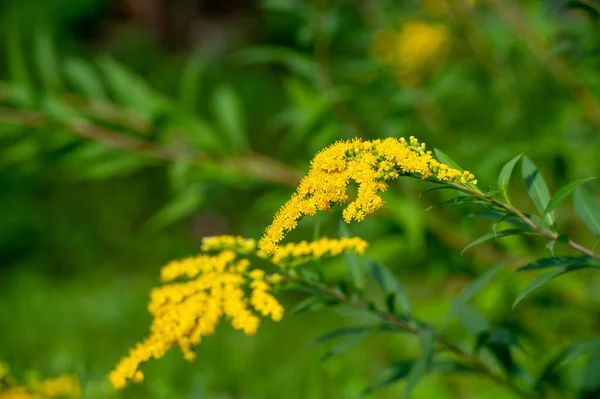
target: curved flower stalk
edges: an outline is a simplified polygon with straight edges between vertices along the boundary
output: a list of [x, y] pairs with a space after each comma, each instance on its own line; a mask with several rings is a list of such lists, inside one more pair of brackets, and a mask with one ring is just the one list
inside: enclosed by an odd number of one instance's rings
[[42, 380], [33, 380], [25, 385], [18, 385], [11, 376], [9, 368], [5, 363], [0, 362], [0, 399], [79, 399], [82, 395], [78, 376], [66, 374], [56, 377]]
[[477, 184], [474, 175], [467, 171], [460, 171], [434, 159], [430, 151], [425, 150], [425, 145], [412, 136], [408, 140], [392, 138], [382, 140], [364, 141], [357, 139], [337, 142], [319, 153], [312, 159], [309, 174], [301, 180], [296, 192], [277, 214], [259, 242], [260, 249], [268, 255], [276, 254], [279, 248], [277, 244], [282, 241], [287, 233], [295, 228], [302, 217], [315, 214], [319, 210], [329, 210], [334, 203], [343, 203], [348, 200], [347, 187], [352, 182], [359, 184], [356, 198], [347, 205], [343, 212], [343, 218], [348, 223], [354, 220], [361, 221], [366, 215], [371, 214], [383, 206], [383, 199], [377, 194], [386, 190], [390, 181], [402, 176], [408, 176], [448, 183]]
[[267, 275], [262, 269], [250, 270], [250, 261], [246, 258], [240, 258], [239, 255], [251, 255], [268, 259], [282, 270], [286, 267], [310, 260], [340, 254], [345, 251], [352, 251], [362, 254], [367, 246], [366, 242], [358, 238], [329, 239], [325, 238], [309, 243], [288, 244], [278, 257], [271, 258], [257, 249], [255, 240], [231, 236], [216, 236], [203, 239], [202, 254], [168, 263], [161, 269], [161, 279], [164, 285], [151, 291], [149, 310], [153, 316], [149, 337], [137, 345], [121, 360], [108, 377], [115, 388], [123, 388], [130, 381], [141, 382], [145, 376], [139, 369], [140, 365], [152, 359], [162, 358], [168, 350], [175, 346], [179, 346], [187, 360], [193, 361], [196, 356], [192, 349], [205, 337], [214, 333], [217, 325], [222, 319], [228, 319], [234, 329], [240, 330], [249, 335], [254, 335], [260, 324], [260, 316], [276, 321], [282, 320], [284, 308], [272, 294], [273, 287], [283, 280], [282, 274]]

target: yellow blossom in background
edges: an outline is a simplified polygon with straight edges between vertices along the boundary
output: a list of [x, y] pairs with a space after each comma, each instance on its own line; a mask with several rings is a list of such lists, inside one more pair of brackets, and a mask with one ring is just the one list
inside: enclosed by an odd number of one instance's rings
[[[283, 317], [283, 308], [270, 292], [272, 282], [265, 278], [265, 273], [261, 270], [247, 271], [250, 264], [247, 259], [236, 259], [236, 253], [228, 249], [215, 255], [202, 255], [168, 263], [161, 271], [162, 281], [167, 284], [152, 291], [149, 310], [153, 316], [149, 337], [130, 350], [129, 354], [120, 361], [109, 376], [114, 387], [123, 388], [129, 380], [140, 382], [145, 377], [138, 367], [146, 361], [163, 357], [166, 352], [174, 346], [179, 346], [188, 360], [194, 360], [193, 346], [199, 344], [203, 337], [213, 334], [218, 323], [224, 318], [228, 319], [234, 328], [242, 331], [248, 335], [254, 335], [261, 321], [256, 313], [276, 321]], [[210, 243], [232, 241], [222, 238], [208, 239], [203, 243], [210, 248]], [[188, 281], [179, 282], [175, 280], [184, 276]], [[250, 293], [248, 298], [245, 291], [246, 287]]]
[[327, 256], [334, 256], [339, 255], [344, 252], [349, 251], [362, 255], [369, 243], [358, 237], [352, 237], [337, 239], [331, 239], [324, 237], [312, 242], [303, 241], [296, 243], [288, 243], [280, 247], [274, 255], [272, 259], [273, 263], [280, 265], [290, 266], [294, 266], [314, 259], [318, 259]]
[[442, 24], [415, 20], [402, 23], [399, 31], [389, 28], [378, 31], [375, 35], [372, 47], [373, 57], [391, 68], [401, 83], [410, 86], [418, 86], [422, 81], [424, 77], [442, 67], [446, 61], [450, 46], [450, 34], [446, 26]]
[[15, 385], [12, 378], [9, 379], [9, 367], [4, 363], [0, 363], [0, 399], [80, 399], [82, 394], [78, 376], [65, 374], [58, 377], [41, 380], [34, 380], [25, 385]]
[[387, 189], [389, 181], [403, 175], [408, 175], [424, 179], [430, 179], [440, 182], [455, 182], [463, 184], [475, 184], [476, 180], [470, 172], [457, 170], [434, 159], [430, 151], [425, 151], [425, 144], [411, 136], [409, 140], [392, 138], [382, 140], [366, 141], [359, 139], [337, 142], [317, 154], [311, 162], [309, 174], [302, 179], [297, 190], [277, 214], [259, 242], [259, 249], [269, 255], [276, 255], [279, 248], [277, 244], [282, 241], [287, 233], [295, 228], [302, 217], [315, 214], [319, 210], [329, 210], [334, 203], [344, 203], [348, 200], [347, 187], [350, 182], [358, 183], [358, 191], [355, 199], [349, 203], [343, 211], [343, 217], [346, 222], [363, 220], [365, 216], [374, 212], [383, 205], [383, 200], [378, 194]]

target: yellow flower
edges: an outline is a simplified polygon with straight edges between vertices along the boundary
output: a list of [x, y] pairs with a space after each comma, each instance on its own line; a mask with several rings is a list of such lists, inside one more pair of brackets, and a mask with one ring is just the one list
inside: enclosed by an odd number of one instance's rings
[[[265, 274], [261, 269], [246, 273], [249, 263], [247, 259], [236, 259], [236, 253], [231, 250], [226, 250], [215, 255], [202, 255], [168, 263], [162, 270], [161, 276], [166, 285], [152, 290], [149, 310], [153, 317], [149, 337], [130, 350], [129, 354], [120, 361], [108, 377], [115, 388], [123, 388], [129, 380], [140, 382], [144, 377], [138, 366], [147, 361], [163, 357], [166, 352], [174, 346], [179, 346], [187, 360], [192, 360], [196, 357], [192, 350], [204, 337], [214, 333], [216, 327], [221, 319], [227, 318], [235, 329], [241, 330], [248, 335], [254, 335], [261, 321], [255, 312], [276, 321], [283, 317], [283, 308], [271, 294], [271, 282], [264, 280]], [[217, 245], [234, 245], [240, 252], [249, 249], [246, 241], [240, 248], [238, 239], [232, 241], [222, 238], [208, 239], [204, 242], [206, 248], [212, 249]], [[251, 289], [250, 298], [246, 297], [244, 287]], [[181, 282], [173, 280], [184, 276], [190, 280]]]
[[401, 82], [407, 86], [418, 86], [426, 75], [440, 68], [446, 61], [450, 44], [450, 35], [445, 25], [416, 20], [403, 23], [399, 32], [389, 28], [380, 31], [375, 34], [372, 48], [373, 58], [391, 67]]
[[[62, 398], [77, 399], [82, 397], [81, 389], [78, 376], [65, 374], [55, 378], [40, 380], [35, 380], [26, 385], [20, 386], [9, 386], [3, 388], [4, 384], [0, 384], [0, 399], [64, 399]], [[7, 376], [9, 371], [7, 366], [3, 363], [0, 363], [1, 370], [0, 373], [0, 380]]]
[[363, 220], [366, 215], [373, 213], [383, 205], [383, 200], [378, 194], [387, 189], [389, 181], [403, 175], [408, 175], [424, 179], [430, 179], [440, 182], [452, 182], [476, 184], [474, 176], [467, 171], [462, 172], [434, 159], [430, 151], [425, 151], [425, 144], [411, 136], [409, 140], [390, 138], [384, 140], [364, 141], [357, 139], [350, 141], [340, 141], [323, 150], [312, 159], [309, 173], [301, 181], [295, 193], [276, 215], [259, 242], [259, 249], [270, 256], [276, 254], [279, 248], [277, 244], [282, 241], [286, 234], [295, 228], [302, 217], [315, 214], [319, 210], [329, 210], [334, 203], [345, 203], [349, 197], [346, 193], [348, 184], [355, 181], [358, 185], [358, 191], [355, 199], [349, 203], [343, 211], [343, 217], [346, 222]]

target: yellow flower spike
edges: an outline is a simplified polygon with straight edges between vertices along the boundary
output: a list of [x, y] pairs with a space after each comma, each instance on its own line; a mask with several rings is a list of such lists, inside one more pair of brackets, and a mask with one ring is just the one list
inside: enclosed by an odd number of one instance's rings
[[289, 243], [280, 247], [273, 256], [271, 260], [274, 263], [281, 266], [296, 266], [314, 259], [319, 259], [328, 256], [335, 256], [345, 252], [353, 252], [362, 255], [369, 243], [358, 237], [349, 238], [333, 239], [323, 237], [316, 241], [309, 243], [305, 241], [297, 243]]
[[[260, 324], [260, 319], [255, 312], [278, 322], [282, 318], [284, 309], [270, 293], [272, 281], [265, 279], [265, 272], [257, 268], [246, 275], [250, 262], [246, 259], [237, 260], [235, 251], [244, 252], [255, 246], [252, 240], [248, 240], [237, 237], [222, 236], [205, 239], [203, 245], [211, 251], [220, 246], [228, 249], [214, 255], [202, 255], [168, 263], [161, 271], [162, 280], [167, 284], [152, 290], [148, 308], [153, 317], [149, 336], [130, 350], [128, 355], [121, 360], [108, 377], [116, 389], [123, 388], [130, 381], [141, 382], [145, 376], [139, 369], [140, 365], [152, 359], [159, 359], [173, 347], [178, 346], [187, 360], [194, 360], [196, 356], [192, 348], [200, 343], [203, 337], [213, 334], [218, 323], [224, 318], [230, 320], [232, 326], [248, 335], [255, 334]], [[187, 276], [188, 281], [174, 282], [173, 280]], [[250, 289], [250, 295], [246, 296], [246, 287]]]
[[[468, 184], [475, 184], [476, 180], [471, 173], [459, 171], [434, 159], [431, 151], [425, 151], [426, 146], [411, 135], [408, 141], [403, 138], [388, 138], [383, 140], [365, 141], [358, 139], [337, 142], [321, 151], [313, 158], [309, 172], [301, 181], [296, 192], [275, 216], [273, 221], [257, 245], [263, 253], [269, 255], [276, 255], [280, 249], [278, 245], [289, 231], [293, 230], [301, 218], [313, 215], [318, 210], [329, 210], [333, 204], [346, 202], [348, 197], [346, 193], [348, 185], [353, 182], [359, 184], [356, 198], [347, 204], [343, 212], [343, 217], [346, 222], [361, 221], [369, 214], [373, 213], [383, 206], [383, 201], [379, 194], [387, 189], [389, 181], [403, 175], [409, 175], [424, 179], [432, 179], [440, 182]], [[286, 256], [290, 253], [281, 253], [275, 262]]]

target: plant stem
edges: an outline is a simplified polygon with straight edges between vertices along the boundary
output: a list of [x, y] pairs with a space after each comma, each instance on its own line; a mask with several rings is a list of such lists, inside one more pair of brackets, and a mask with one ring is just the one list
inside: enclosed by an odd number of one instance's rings
[[[395, 326], [404, 331], [417, 335], [423, 331], [415, 324], [409, 322], [390, 313], [377, 309], [373, 309], [367, 302], [352, 298], [335, 289], [319, 283], [287, 274], [283, 277], [286, 281], [302, 285], [320, 292], [345, 304], [354, 308], [372, 313], [381, 319]], [[536, 399], [540, 397], [537, 393], [527, 391], [515, 385], [508, 379], [494, 371], [482, 361], [472, 354], [460, 348], [438, 333], [436, 336], [438, 343], [459, 357], [465, 360], [490, 379], [521, 397], [525, 398]]]
[[[557, 239], [559, 235], [552, 231], [545, 229], [538, 225], [521, 211], [511, 205], [502, 202], [490, 197], [488, 197], [480, 191], [457, 183], [449, 183], [454, 187], [466, 193], [495, 206], [499, 207], [516, 216], [520, 219], [535, 231], [553, 240]], [[600, 260], [600, 255], [578, 243], [570, 239], [566, 243], [574, 249], [592, 258]]]

